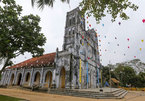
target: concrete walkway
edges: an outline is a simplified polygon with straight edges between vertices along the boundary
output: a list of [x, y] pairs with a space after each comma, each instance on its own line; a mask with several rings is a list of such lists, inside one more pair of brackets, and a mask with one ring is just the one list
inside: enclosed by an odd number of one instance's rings
[[17, 89], [10, 89], [0, 88], [0, 93], [1, 95], [5, 95], [15, 97], [26, 99], [32, 101], [145, 101], [145, 92], [141, 91], [132, 91], [127, 94], [124, 99], [96, 99], [82, 98], [78, 97], [64, 96], [49, 94], [45, 93], [41, 93], [29, 91]]

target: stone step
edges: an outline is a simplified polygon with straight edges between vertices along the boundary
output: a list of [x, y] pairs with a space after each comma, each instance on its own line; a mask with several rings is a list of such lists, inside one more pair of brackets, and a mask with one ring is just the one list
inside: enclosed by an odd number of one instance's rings
[[118, 89], [109, 93], [110, 92], [102, 93], [91, 91], [85, 91], [73, 90], [59, 89], [61, 90], [55, 89], [51, 89], [50, 92], [52, 94], [65, 95], [70, 96], [83, 97], [88, 98], [103, 99], [108, 99], [121, 98], [125, 96], [126, 91], [122, 89]]
[[121, 95], [116, 98], [120, 99], [124, 98], [124, 96], [129, 92], [127, 91], [125, 92]]
[[123, 90], [117, 94], [115, 94], [113, 95], [117, 97], [125, 93], [126, 91], [127, 90]]
[[124, 89], [119, 89], [121, 90], [118, 90], [112, 93], [114, 95], [118, 94], [119, 93], [124, 91]]

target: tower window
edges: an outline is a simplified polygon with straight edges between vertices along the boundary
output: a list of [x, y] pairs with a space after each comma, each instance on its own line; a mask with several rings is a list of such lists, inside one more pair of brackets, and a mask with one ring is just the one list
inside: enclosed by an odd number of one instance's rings
[[73, 34], [75, 34], [75, 31], [73, 29]]
[[72, 18], [71, 21], [71, 25], [75, 24], [74, 23]]
[[73, 17], [73, 18], [72, 21], [73, 19], [73, 24], [75, 24], [75, 17]]
[[69, 31], [69, 35], [71, 35], [71, 31]]
[[69, 26], [71, 26], [71, 18], [69, 21]]

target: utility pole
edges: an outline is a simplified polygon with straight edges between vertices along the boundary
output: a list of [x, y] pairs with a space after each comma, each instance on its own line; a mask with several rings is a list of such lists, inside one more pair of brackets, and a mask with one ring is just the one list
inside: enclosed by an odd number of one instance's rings
[[110, 67], [109, 65], [109, 69], [110, 81], [110, 92], [112, 92], [112, 88], [111, 85], [112, 87], [111, 82], [111, 69], [110, 65], [111, 67], [111, 62], [109, 60]]

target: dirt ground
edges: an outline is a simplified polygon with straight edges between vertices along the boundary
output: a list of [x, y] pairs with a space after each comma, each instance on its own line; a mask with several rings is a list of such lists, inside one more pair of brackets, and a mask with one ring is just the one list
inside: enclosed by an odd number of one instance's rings
[[74, 97], [66, 96], [56, 95], [44, 93], [41, 93], [29, 91], [17, 89], [10, 89], [0, 88], [0, 93], [1, 95], [5, 95], [9, 96], [16, 97], [29, 100], [32, 101], [145, 101], [145, 92], [141, 91], [129, 91], [127, 95], [126, 95], [124, 99], [94, 99], [86, 98]]

